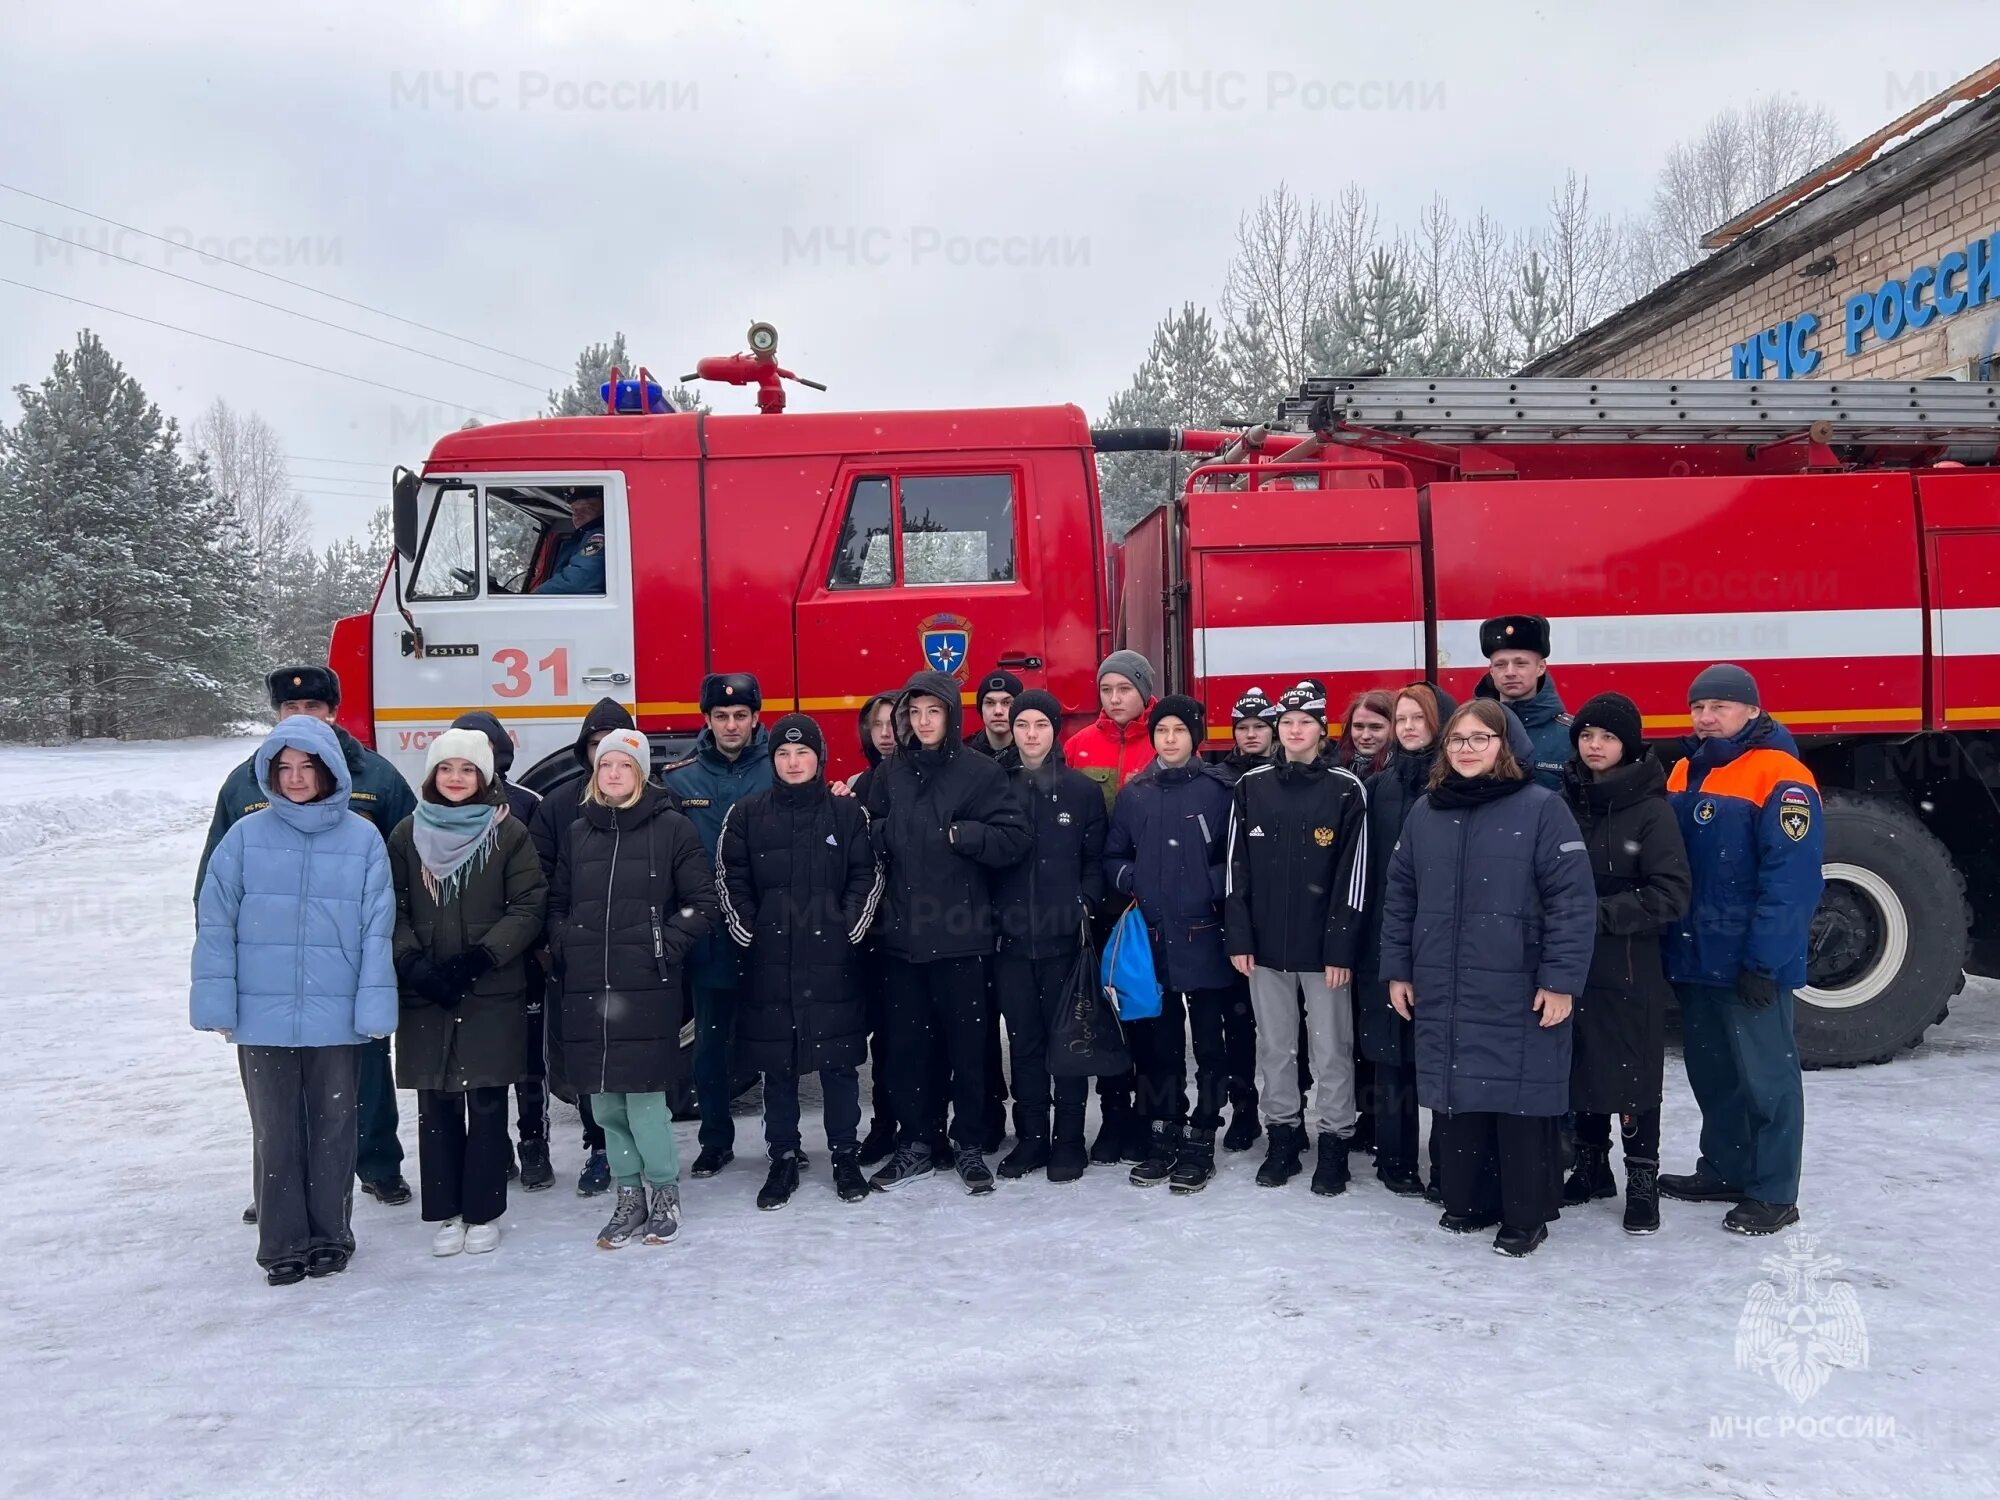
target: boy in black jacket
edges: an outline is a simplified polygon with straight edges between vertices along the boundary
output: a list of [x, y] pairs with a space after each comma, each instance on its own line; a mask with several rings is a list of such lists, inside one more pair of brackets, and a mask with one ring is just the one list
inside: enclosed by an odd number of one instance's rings
[[801, 1162], [798, 1080], [803, 1071], [819, 1073], [835, 1189], [844, 1201], [860, 1201], [868, 1192], [857, 1158], [860, 1107], [857, 1069], [866, 1056], [866, 1002], [857, 987], [854, 954], [873, 920], [883, 887], [864, 808], [850, 797], [835, 798], [823, 778], [824, 736], [811, 718], [795, 713], [780, 718], [770, 731], [775, 784], [738, 801], [724, 816], [719, 842], [716, 885], [729, 938], [749, 951], [747, 981], [738, 999], [734, 1057], [763, 1074], [765, 1137], [772, 1166], [757, 1200], [760, 1210], [781, 1208], [797, 1189]]
[[894, 1155], [871, 1179], [884, 1191], [931, 1173], [933, 1152], [923, 1133], [932, 1116], [930, 1046], [933, 1028], [944, 1029], [951, 1056], [956, 1168], [969, 1193], [991, 1192], [994, 1180], [980, 1150], [983, 1131], [986, 991], [985, 961], [995, 949], [989, 873], [1020, 861], [1031, 842], [1027, 821], [1000, 766], [961, 744], [959, 683], [947, 674], [920, 671], [908, 682], [895, 710], [898, 750], [877, 769], [866, 799], [875, 847], [887, 874], [886, 897], [879, 920], [885, 963], [891, 1090], [901, 1139]]
[[1329, 1196], [1343, 1192], [1349, 1179], [1347, 1153], [1357, 1119], [1350, 986], [1364, 900], [1366, 869], [1366, 793], [1355, 775], [1318, 757], [1326, 726], [1326, 701], [1315, 685], [1301, 683], [1279, 699], [1279, 760], [1248, 771], [1237, 784], [1229, 829], [1224, 925], [1232, 965], [1249, 979], [1256, 1020], [1260, 1102], [1270, 1142], [1258, 1175], [1260, 1185], [1281, 1186], [1297, 1172], [1306, 1139], [1297, 1060], [1298, 996], [1303, 992], [1311, 1055], [1318, 1154], [1312, 1191]]
[[993, 970], [1012, 1055], [1017, 1147], [998, 1167], [1001, 1177], [1018, 1178], [1046, 1166], [1049, 1181], [1068, 1182], [1080, 1176], [1088, 1161], [1084, 1140], [1087, 1082], [1084, 1077], [1055, 1078], [1053, 1148], [1050, 1121], [1051, 1082], [1046, 1051], [1050, 1030], [1069, 995], [1068, 983], [1081, 948], [1084, 920], [1103, 900], [1102, 856], [1108, 821], [1100, 788], [1090, 779], [1067, 767], [1056, 741], [1062, 720], [1062, 707], [1050, 693], [1032, 689], [1017, 696], [1010, 707], [1014, 746], [1020, 754], [1012, 783], [1029, 820], [1032, 842], [1025, 860], [999, 874], [994, 886], [999, 949]]

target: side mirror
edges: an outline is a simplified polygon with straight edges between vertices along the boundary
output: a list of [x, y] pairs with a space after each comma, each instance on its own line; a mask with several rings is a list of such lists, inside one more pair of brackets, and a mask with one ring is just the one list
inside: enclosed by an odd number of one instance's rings
[[394, 543], [397, 554], [414, 564], [419, 546], [419, 520], [417, 503], [421, 487], [421, 478], [409, 469], [399, 466], [394, 473], [392, 489], [392, 511]]

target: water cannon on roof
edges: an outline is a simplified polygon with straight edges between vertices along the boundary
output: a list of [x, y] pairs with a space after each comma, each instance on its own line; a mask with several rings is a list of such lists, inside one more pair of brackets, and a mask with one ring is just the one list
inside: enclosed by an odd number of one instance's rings
[[825, 385], [798, 375], [776, 364], [778, 333], [774, 325], [762, 321], [751, 324], [746, 337], [750, 352], [699, 359], [695, 372], [683, 377], [684, 381], [707, 381], [723, 384], [757, 386], [758, 411], [763, 414], [778, 414], [784, 411], [787, 399], [782, 382], [789, 380], [814, 390], [826, 391]]

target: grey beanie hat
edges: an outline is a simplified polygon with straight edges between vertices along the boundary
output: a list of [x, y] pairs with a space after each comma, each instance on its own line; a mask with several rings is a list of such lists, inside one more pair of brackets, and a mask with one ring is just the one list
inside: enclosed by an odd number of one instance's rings
[[1153, 666], [1145, 657], [1133, 650], [1121, 649], [1110, 654], [1099, 667], [1097, 677], [1100, 682], [1108, 673], [1126, 677], [1138, 690], [1142, 698], [1151, 699], [1155, 696], [1155, 675]]
[[1718, 663], [1703, 669], [1694, 679], [1689, 690], [1688, 703], [1711, 699], [1729, 701], [1752, 706], [1761, 706], [1756, 680], [1746, 669], [1731, 663]]

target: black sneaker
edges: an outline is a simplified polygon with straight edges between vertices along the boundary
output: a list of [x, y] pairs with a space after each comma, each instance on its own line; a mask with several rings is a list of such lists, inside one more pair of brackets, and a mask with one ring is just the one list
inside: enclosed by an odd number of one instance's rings
[[882, 1119], [878, 1118], [872, 1121], [869, 1131], [859, 1144], [857, 1155], [858, 1166], [871, 1167], [885, 1159], [894, 1151], [896, 1144], [896, 1131], [894, 1125]]
[[869, 1194], [868, 1183], [862, 1174], [856, 1150], [834, 1151], [832, 1158], [833, 1185], [842, 1202], [856, 1202], [864, 1200]]
[[767, 1178], [756, 1199], [757, 1208], [768, 1211], [782, 1208], [796, 1191], [799, 1184], [799, 1169], [796, 1156], [789, 1151], [772, 1159]]
[[322, 1246], [309, 1253], [306, 1260], [306, 1276], [313, 1278], [322, 1278], [342, 1272], [347, 1268], [350, 1258], [350, 1252], [335, 1246]]
[[1215, 1134], [1211, 1131], [1196, 1131], [1185, 1136], [1169, 1180], [1170, 1190], [1176, 1194], [1191, 1194], [1201, 1191], [1214, 1176]]
[[1730, 1232], [1750, 1236], [1762, 1236], [1772, 1234], [1799, 1222], [1799, 1214], [1795, 1204], [1778, 1204], [1747, 1198], [1739, 1202], [1724, 1218], [1723, 1227]]
[[1657, 1182], [1661, 1193], [1676, 1200], [1693, 1202], [1726, 1201], [1734, 1203], [1743, 1201], [1745, 1196], [1741, 1189], [1729, 1186], [1697, 1166], [1697, 1170], [1689, 1174], [1662, 1174]]
[[995, 1185], [993, 1174], [987, 1165], [981, 1152], [976, 1148], [960, 1148], [955, 1152], [954, 1164], [968, 1194], [979, 1195], [993, 1193]]
[[374, 1182], [364, 1181], [361, 1185], [365, 1194], [388, 1206], [398, 1206], [410, 1202], [413, 1195], [410, 1186], [399, 1173]]
[[1257, 1184], [1264, 1187], [1283, 1187], [1300, 1169], [1300, 1159], [1304, 1146], [1304, 1133], [1299, 1125], [1275, 1124], [1268, 1129], [1267, 1155], [1256, 1174]]
[[1182, 1136], [1180, 1127], [1170, 1122], [1155, 1122], [1149, 1134], [1148, 1149], [1142, 1160], [1134, 1165], [1128, 1180], [1136, 1187], [1149, 1188], [1168, 1181], [1178, 1163]]
[[539, 1191], [549, 1188], [555, 1180], [547, 1142], [541, 1139], [532, 1139], [521, 1141], [519, 1150], [521, 1186], [527, 1191]]
[[1376, 1160], [1376, 1177], [1393, 1195], [1410, 1197], [1424, 1197], [1427, 1191], [1415, 1168], [1399, 1162], [1385, 1162], [1378, 1153]]
[[1562, 1201], [1565, 1206], [1581, 1205], [1595, 1199], [1610, 1198], [1617, 1196], [1617, 1187], [1609, 1162], [1609, 1146], [1594, 1144], [1578, 1144], [1575, 1166], [1563, 1186]]
[[998, 1176], [1007, 1179], [1019, 1179], [1048, 1166], [1051, 1153], [1049, 1141], [1028, 1138], [1018, 1140], [1014, 1149], [998, 1165]]
[[698, 1179], [711, 1178], [719, 1174], [722, 1169], [733, 1160], [733, 1150], [729, 1148], [702, 1147], [690, 1171], [692, 1177]]
[[924, 1143], [912, 1143], [898, 1146], [886, 1162], [869, 1179], [871, 1188], [877, 1191], [888, 1191], [932, 1174], [934, 1166], [929, 1146]]
[[1496, 1253], [1515, 1258], [1524, 1257], [1534, 1252], [1547, 1238], [1546, 1224], [1536, 1224], [1531, 1228], [1523, 1229], [1504, 1225], [1496, 1236], [1493, 1246]]
[[1623, 1217], [1623, 1229], [1630, 1234], [1649, 1234], [1657, 1231], [1660, 1226], [1658, 1202], [1658, 1165], [1656, 1161], [1628, 1157], [1626, 1161], [1627, 1178], [1626, 1201]]
[[1449, 1232], [1460, 1234], [1471, 1234], [1500, 1224], [1499, 1215], [1457, 1214], [1448, 1211], [1439, 1219], [1439, 1227]]
[[1344, 1193], [1351, 1179], [1349, 1156], [1351, 1141], [1326, 1131], [1318, 1135], [1315, 1169], [1311, 1181], [1311, 1191], [1318, 1196], [1337, 1196]]
[[244, 1209], [241, 1216], [241, 1222], [246, 1225], [255, 1225], [258, 1220], [257, 1204], [253, 1203]]
[[577, 1179], [576, 1190], [579, 1196], [599, 1196], [609, 1191], [612, 1183], [606, 1152], [600, 1148], [589, 1152], [584, 1166]]
[[274, 1286], [282, 1286], [295, 1284], [304, 1280], [308, 1273], [306, 1264], [302, 1261], [295, 1260], [279, 1261], [266, 1269], [267, 1284]]

